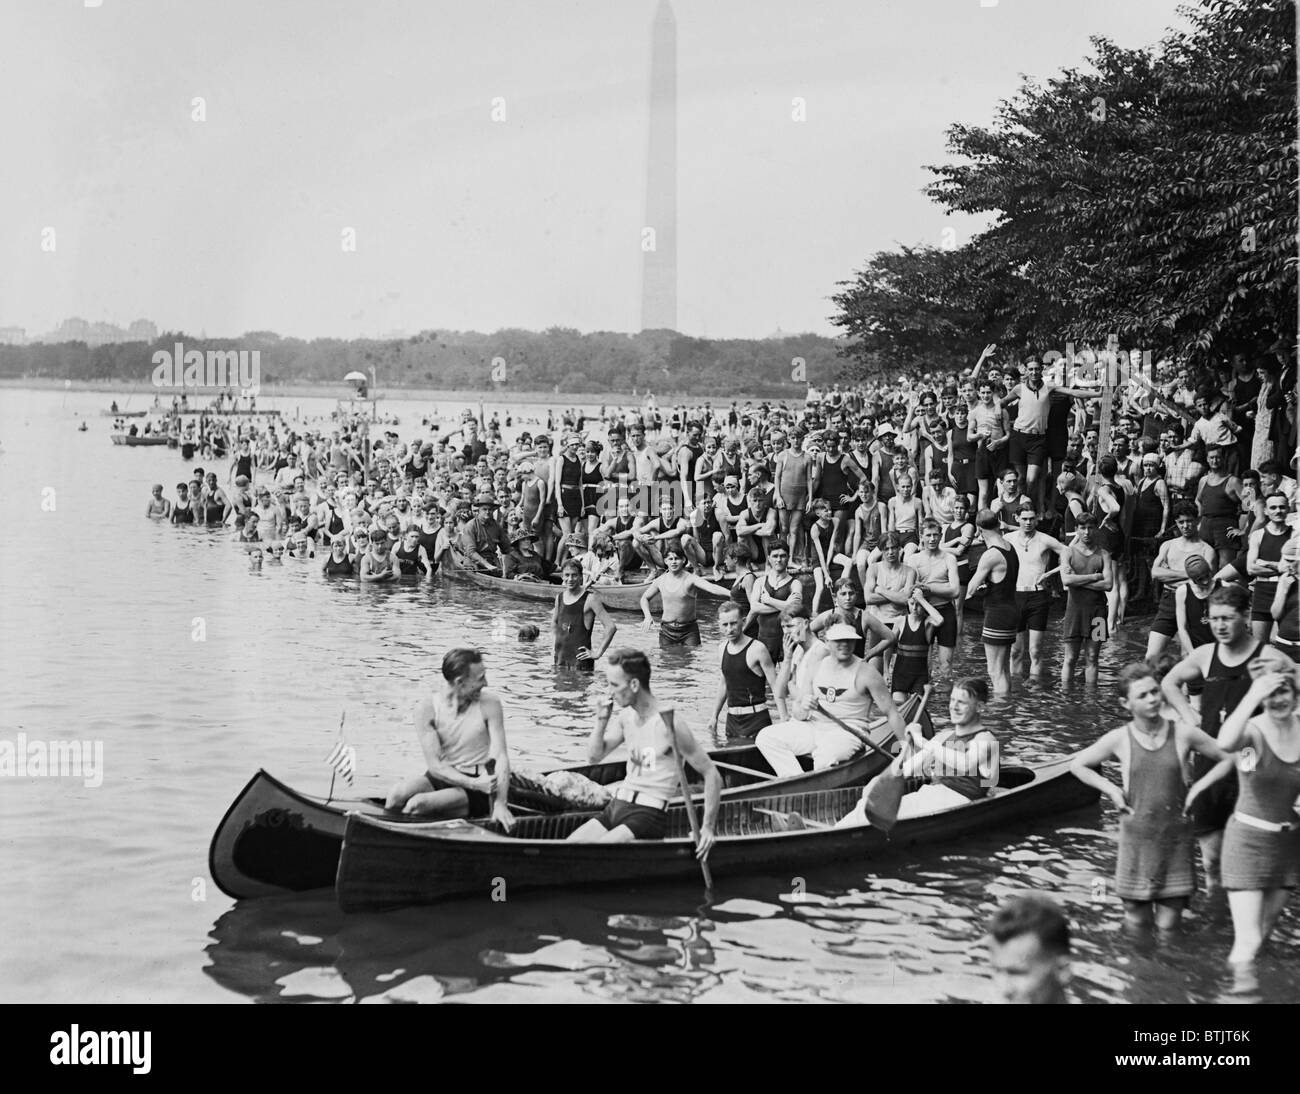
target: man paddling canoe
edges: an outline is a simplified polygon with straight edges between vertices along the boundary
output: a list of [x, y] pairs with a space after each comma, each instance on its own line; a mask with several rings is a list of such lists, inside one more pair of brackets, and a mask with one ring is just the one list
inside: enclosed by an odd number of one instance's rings
[[[896, 820], [954, 807], [987, 797], [1000, 778], [1000, 747], [996, 736], [982, 724], [982, 711], [989, 698], [988, 684], [981, 678], [966, 678], [955, 683], [949, 701], [949, 714], [953, 729], [925, 741], [915, 727], [909, 727], [909, 738], [889, 769], [867, 785], [857, 806], [837, 823], [837, 827], [850, 827], [873, 823], [888, 831]], [[906, 781], [920, 778], [925, 782], [911, 793], [903, 793]]]
[[879, 670], [855, 656], [852, 650], [861, 637], [850, 625], [836, 624], [827, 630], [826, 641], [831, 653], [821, 659], [805, 682], [806, 691], [794, 701], [795, 713], [813, 719], [779, 722], [760, 731], [756, 739], [757, 746], [777, 776], [798, 775], [802, 770], [798, 756], [811, 754], [814, 769], [821, 769], [849, 759], [864, 747], [859, 737], [837, 725], [836, 720], [846, 722], [864, 733], [873, 716], [884, 715], [892, 732], [901, 739], [905, 726]]
[[715, 840], [715, 828], [722, 786], [721, 775], [708, 754], [698, 744], [681, 717], [663, 709], [650, 690], [650, 664], [643, 651], [623, 648], [608, 654], [606, 673], [611, 695], [599, 701], [588, 750], [589, 762], [596, 764], [621, 744], [627, 745], [627, 778], [614, 792], [614, 798], [600, 815], [587, 821], [567, 838], [574, 841], [619, 843], [640, 839], [663, 839], [668, 832], [668, 802], [679, 793], [678, 756], [704, 776], [704, 814], [697, 845], [697, 857], [704, 860]]
[[440, 693], [420, 701], [413, 712], [414, 726], [429, 769], [423, 774], [400, 784], [390, 792], [384, 807], [410, 814], [478, 818], [491, 817], [508, 830], [515, 822], [507, 805], [509, 765], [501, 700], [486, 689], [486, 672], [480, 650], [461, 647], [448, 652], [441, 667], [445, 683]]

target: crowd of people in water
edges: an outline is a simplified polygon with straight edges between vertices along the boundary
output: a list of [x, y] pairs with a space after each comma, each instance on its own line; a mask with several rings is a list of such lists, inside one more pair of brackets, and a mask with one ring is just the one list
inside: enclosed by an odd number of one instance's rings
[[[349, 417], [301, 432], [271, 418], [215, 423], [230, 458], [177, 484], [174, 500], [156, 485], [146, 513], [155, 520], [231, 527], [255, 566], [315, 564], [326, 578], [430, 582], [445, 568], [472, 570], [501, 584], [554, 585], [551, 615], [556, 667], [588, 671], [603, 658], [614, 699], [599, 706], [590, 749], [593, 762], [619, 743], [649, 757], [677, 747], [707, 776], [701, 854], [712, 844], [718, 790], [681, 717], [666, 725], [649, 687], [649, 662], [642, 651], [610, 647], [618, 629], [609, 608], [637, 606], [662, 647], [700, 645], [700, 597], [720, 599], [716, 731], [753, 741], [776, 774], [838, 763], [863, 747], [856, 730], [883, 716], [903, 744], [892, 773], [925, 785], [908, 793], [913, 809], [944, 808], [983, 798], [997, 787], [1000, 750], [980, 718], [984, 702], [1045, 671], [1044, 636], [1054, 630], [1063, 646], [1061, 681], [1097, 682], [1100, 650], [1140, 615], [1146, 658], [1119, 672], [1117, 698], [1131, 719], [1074, 758], [1074, 773], [1112, 799], [1121, 814], [1116, 888], [1131, 922], [1172, 928], [1196, 889], [1196, 847], [1206, 891], [1226, 891], [1235, 929], [1233, 962], [1252, 962], [1300, 878], [1300, 628], [1297, 621], [1296, 370], [1287, 360], [1251, 361], [1245, 353], [1198, 369], [1173, 360], [1123, 371], [1111, 387], [1050, 357], [1001, 366], [993, 346], [963, 372], [834, 387], [795, 407], [773, 402], [605, 407], [594, 420], [570, 410], [506, 440], [498, 415], [470, 414], [452, 431], [426, 421], [414, 440]], [[429, 771], [393, 790], [392, 808], [508, 818], [503, 773], [507, 760], [475, 650], [444, 663], [445, 689], [416, 714]], [[662, 836], [671, 790], [661, 767], [630, 768], [626, 794], [576, 836], [590, 840]], [[948, 729], [927, 741], [901, 722], [899, 706], [954, 671], [967, 613], [979, 613], [987, 677], [953, 684]], [[1099, 773], [1109, 760], [1119, 762], [1118, 783]]]

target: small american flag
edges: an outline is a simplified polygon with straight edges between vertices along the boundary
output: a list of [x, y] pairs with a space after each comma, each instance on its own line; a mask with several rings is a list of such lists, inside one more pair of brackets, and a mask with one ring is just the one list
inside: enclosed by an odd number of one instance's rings
[[338, 742], [327, 757], [325, 762], [334, 769], [335, 773], [345, 779], [350, 787], [353, 783], [354, 773], [356, 765], [356, 751], [354, 747], [348, 745], [345, 739], [341, 737]]

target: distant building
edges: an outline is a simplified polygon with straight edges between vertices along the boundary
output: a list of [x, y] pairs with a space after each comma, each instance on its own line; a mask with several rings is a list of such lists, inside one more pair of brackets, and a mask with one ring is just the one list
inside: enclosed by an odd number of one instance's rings
[[112, 323], [102, 321], [93, 323], [79, 317], [72, 317], [62, 322], [54, 331], [35, 339], [43, 343], [83, 342], [90, 346], [140, 341], [149, 342], [156, 340], [158, 333], [156, 325], [150, 321], [142, 319], [136, 320], [126, 330]]
[[27, 340], [25, 328], [17, 327], [0, 327], [0, 344], [11, 345], [22, 345], [26, 344]]

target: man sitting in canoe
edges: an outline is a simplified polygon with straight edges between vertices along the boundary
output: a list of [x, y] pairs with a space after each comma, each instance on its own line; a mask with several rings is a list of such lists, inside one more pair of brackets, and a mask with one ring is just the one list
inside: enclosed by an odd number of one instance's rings
[[905, 728], [884, 678], [876, 668], [854, 655], [854, 647], [861, 637], [853, 627], [837, 623], [828, 629], [826, 639], [830, 652], [813, 667], [802, 694], [792, 696], [796, 720], [781, 722], [759, 731], [756, 745], [777, 776], [797, 775], [802, 771], [799, 756], [811, 754], [814, 769], [823, 769], [850, 758], [864, 747], [854, 729], [864, 735], [873, 716], [885, 716], [893, 733], [901, 739]]
[[[966, 678], [953, 685], [948, 711], [953, 728], [926, 741], [916, 732], [910, 732], [901, 754], [890, 767], [869, 784], [856, 808], [838, 822], [837, 828], [872, 823], [888, 831], [896, 820], [961, 805], [987, 797], [1000, 778], [1000, 747], [996, 736], [982, 724], [982, 709], [989, 697], [988, 684], [981, 678]], [[926, 781], [912, 793], [903, 793], [906, 781], [919, 778]]]
[[385, 808], [411, 814], [477, 818], [491, 817], [508, 830], [515, 822], [507, 805], [509, 766], [502, 705], [498, 696], [486, 690], [486, 673], [480, 650], [469, 648], [450, 649], [443, 659], [442, 674], [445, 682], [441, 692], [418, 702], [413, 713], [414, 726], [429, 769], [423, 774], [399, 784], [387, 797]]
[[719, 771], [682, 720], [674, 711], [663, 709], [650, 691], [650, 664], [644, 652], [623, 647], [608, 654], [606, 676], [611, 696], [598, 702], [588, 753], [590, 763], [598, 763], [619, 745], [627, 745], [627, 778], [614, 792], [614, 798], [600, 815], [587, 821], [567, 838], [577, 841], [618, 843], [641, 839], [662, 839], [668, 832], [668, 801], [679, 793], [678, 756], [704, 776], [705, 804], [696, 857], [705, 858], [714, 842], [722, 784]]
[[465, 526], [460, 535], [458, 545], [469, 562], [484, 571], [501, 569], [501, 576], [506, 576], [504, 562], [510, 551], [511, 545], [503, 528], [493, 517], [496, 501], [493, 495], [485, 492], [479, 494], [474, 503], [475, 513], [473, 520]]

